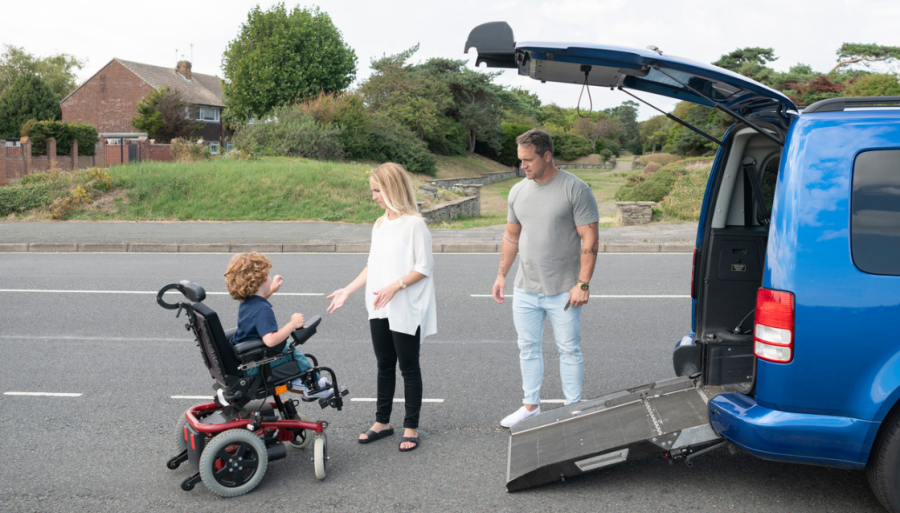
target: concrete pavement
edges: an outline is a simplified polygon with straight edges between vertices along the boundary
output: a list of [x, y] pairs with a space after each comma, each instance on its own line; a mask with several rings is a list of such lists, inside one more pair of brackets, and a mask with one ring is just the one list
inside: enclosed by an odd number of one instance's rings
[[[255, 250], [266, 253], [368, 253], [372, 225], [324, 222], [148, 222], [44, 221], [40, 222], [0, 222], [0, 252], [78, 252], [231, 253]], [[654, 223], [650, 225], [600, 228], [600, 251], [610, 253], [689, 253], [693, 251], [697, 225], [693, 223]], [[431, 230], [435, 253], [499, 253], [503, 234], [503, 225], [494, 226], [461, 230], [435, 228]]]

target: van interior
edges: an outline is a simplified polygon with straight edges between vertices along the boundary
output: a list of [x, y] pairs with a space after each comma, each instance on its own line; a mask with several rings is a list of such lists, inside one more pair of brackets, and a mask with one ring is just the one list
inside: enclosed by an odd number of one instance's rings
[[[743, 393], [754, 395], [756, 359], [753, 354], [753, 331], [757, 291], [762, 285], [769, 222], [782, 147], [753, 129], [737, 125], [726, 142], [726, 157], [713, 187], [704, 228], [704, 242], [695, 262], [696, 339], [703, 346], [701, 368], [704, 386], [734, 384]], [[766, 125], [767, 129], [783, 138], [781, 129]]]

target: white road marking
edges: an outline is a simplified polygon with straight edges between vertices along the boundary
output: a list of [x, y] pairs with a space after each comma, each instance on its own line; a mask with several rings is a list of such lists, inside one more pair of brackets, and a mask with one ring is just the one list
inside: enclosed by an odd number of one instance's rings
[[[690, 298], [690, 295], [590, 295], [589, 298]], [[485, 295], [473, 294], [469, 297], [478, 298], [491, 298], [493, 295]], [[511, 298], [511, 296], [506, 296]]]
[[545, 400], [540, 400], [540, 403], [561, 404], [565, 404], [565, 400], [561, 399], [543, 399]]
[[[0, 293], [66, 293], [89, 294], [147, 294], [156, 295], [159, 291], [139, 291], [117, 290], [75, 290], [53, 289], [0, 289]], [[323, 296], [325, 293], [285, 293], [279, 292], [274, 294], [276, 296]], [[206, 292], [206, 296], [215, 295], [228, 295], [228, 292]], [[178, 291], [171, 291], [166, 294], [176, 294]]]
[[202, 400], [213, 400], [213, 396], [191, 395], [173, 395], [170, 399], [181, 399]]
[[17, 396], [30, 396], [53, 397], [79, 397], [83, 395], [82, 393], [59, 393], [37, 392], [6, 392], [2, 395]]
[[[350, 400], [354, 402], [375, 402], [378, 400], [375, 398], [351, 398]], [[443, 403], [445, 399], [422, 399], [422, 403]], [[401, 403], [405, 402], [405, 399], [401, 398], [394, 398], [393, 402], [397, 403]]]

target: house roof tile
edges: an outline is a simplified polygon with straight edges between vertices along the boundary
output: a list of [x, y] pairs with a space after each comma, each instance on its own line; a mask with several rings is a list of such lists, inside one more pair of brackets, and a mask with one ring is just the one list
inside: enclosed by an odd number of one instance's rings
[[192, 80], [188, 80], [176, 72], [175, 68], [168, 68], [127, 61], [118, 58], [114, 59], [153, 88], [157, 88], [165, 86], [181, 91], [187, 101], [192, 104], [223, 107], [222, 98], [221, 79], [217, 77], [198, 73], [191, 73]]

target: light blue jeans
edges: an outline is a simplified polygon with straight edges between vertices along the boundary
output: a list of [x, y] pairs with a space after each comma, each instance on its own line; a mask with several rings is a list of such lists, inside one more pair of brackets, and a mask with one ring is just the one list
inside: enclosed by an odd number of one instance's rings
[[568, 292], [552, 296], [530, 293], [514, 287], [513, 310], [514, 323], [517, 331], [524, 396], [523, 404], [539, 405], [543, 374], [542, 341], [546, 317], [550, 318], [559, 354], [560, 373], [566, 405], [581, 401], [583, 374], [583, 359], [580, 347], [581, 336], [580, 325], [581, 307], [570, 307], [564, 311], [569, 296]]

